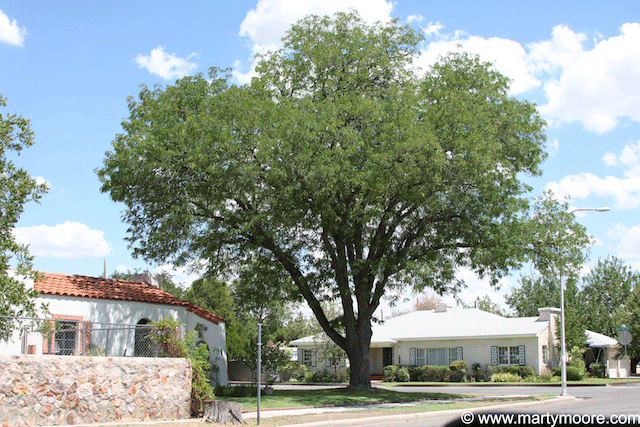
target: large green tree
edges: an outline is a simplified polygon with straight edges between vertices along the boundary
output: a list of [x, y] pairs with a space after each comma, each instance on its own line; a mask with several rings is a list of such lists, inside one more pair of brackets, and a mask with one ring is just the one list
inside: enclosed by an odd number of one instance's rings
[[[522, 212], [527, 209], [529, 187], [520, 180], [526, 174], [537, 175], [544, 156], [544, 124], [533, 105], [507, 96], [509, 80], [475, 57], [462, 54], [449, 55], [422, 75], [411, 68], [421, 41], [419, 33], [395, 22], [367, 25], [354, 12], [330, 17], [309, 16], [292, 27], [283, 40], [284, 48], [263, 56], [250, 86], [230, 86], [228, 77], [213, 69], [209, 76], [187, 77], [168, 87], [142, 88], [137, 100], [129, 98], [130, 114], [99, 171], [103, 191], [126, 206], [123, 218], [130, 226], [129, 240], [135, 256], [181, 265], [197, 259], [207, 260], [212, 269], [241, 264], [258, 253], [291, 278], [298, 296], [304, 298], [327, 335], [346, 352], [351, 362], [350, 385], [370, 388], [370, 360], [371, 319], [387, 290], [407, 287], [453, 293], [463, 285], [454, 278], [457, 268], [466, 267], [495, 280], [521, 261], [525, 247]], [[337, 301], [343, 310], [338, 319], [327, 318], [322, 302]]]
[[[36, 317], [37, 313], [35, 302], [37, 294], [33, 289], [27, 289], [22, 281], [9, 275], [8, 270], [13, 261], [16, 265], [18, 275], [36, 280], [39, 275], [32, 268], [32, 260], [27, 247], [16, 242], [13, 235], [13, 230], [27, 202], [36, 201], [46, 192], [46, 185], [37, 183], [25, 170], [16, 166], [11, 159], [11, 153], [16, 154], [35, 143], [29, 120], [19, 115], [0, 112], [0, 316]], [[0, 317], [0, 340], [8, 339], [16, 325], [15, 321], [7, 317]], [[0, 108], [6, 107], [6, 101], [0, 94]]]
[[581, 293], [581, 304], [583, 308], [585, 327], [590, 330], [613, 337], [617, 336], [619, 325], [614, 318], [614, 313], [626, 303], [631, 293], [640, 284], [640, 274], [629, 267], [616, 257], [609, 257], [604, 260], [600, 259], [597, 263], [583, 279], [583, 287]]

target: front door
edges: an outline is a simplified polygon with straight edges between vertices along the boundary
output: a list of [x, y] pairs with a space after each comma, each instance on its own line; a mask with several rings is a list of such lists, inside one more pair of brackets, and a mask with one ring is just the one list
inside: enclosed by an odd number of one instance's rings
[[388, 366], [393, 364], [393, 353], [392, 348], [383, 348], [383, 367]]

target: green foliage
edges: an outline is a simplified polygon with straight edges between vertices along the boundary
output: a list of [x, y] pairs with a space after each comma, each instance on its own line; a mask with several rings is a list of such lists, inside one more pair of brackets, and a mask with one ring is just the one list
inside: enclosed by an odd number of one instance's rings
[[326, 370], [322, 371], [316, 371], [311, 373], [307, 373], [304, 380], [309, 383], [341, 383], [346, 381], [348, 379], [342, 375], [337, 375]]
[[220, 397], [248, 397], [257, 395], [257, 390], [256, 386], [216, 386], [214, 392], [215, 390], [215, 396]]
[[[48, 188], [46, 184], [39, 184], [30, 176], [26, 170], [18, 167], [9, 159], [13, 154], [19, 155], [22, 150], [34, 144], [34, 137], [29, 120], [12, 113], [0, 114], [0, 316], [31, 317], [38, 317], [46, 314], [46, 306], [36, 307], [35, 300], [38, 293], [31, 289], [26, 288], [23, 281], [10, 276], [7, 272], [12, 263], [18, 268], [16, 272], [20, 277], [36, 280], [41, 276], [33, 270], [32, 258], [29, 254], [27, 246], [19, 244], [14, 239], [13, 230], [24, 210], [24, 205], [31, 201], [38, 201]], [[0, 317], [0, 341], [8, 339], [16, 328], [20, 327], [21, 321]], [[0, 110], [7, 106], [6, 101], [0, 94]]]
[[570, 358], [568, 362], [568, 366], [575, 367], [583, 378], [586, 377], [587, 369], [584, 360], [583, 355], [586, 349], [582, 346], [572, 346], [569, 352], [569, 356]]
[[209, 352], [205, 344], [196, 345], [195, 342], [196, 331], [191, 331], [181, 340], [181, 323], [168, 317], [151, 324], [151, 331], [148, 336], [156, 349], [160, 357], [174, 357], [187, 358], [191, 361], [192, 369], [191, 410], [193, 416], [197, 416], [202, 413], [204, 400], [208, 400], [213, 398], [215, 394], [210, 381], [210, 371]]
[[387, 381], [391, 382], [395, 382], [396, 381], [396, 377], [399, 367], [395, 365], [388, 365], [383, 368], [383, 374], [386, 380]]
[[592, 377], [597, 378], [605, 378], [606, 376], [606, 365], [598, 363], [593, 363], [590, 365], [591, 373]]
[[472, 365], [471, 374], [476, 382], [484, 382], [489, 381], [492, 374], [491, 367], [487, 365], [483, 365], [479, 363], [473, 363]]
[[583, 288], [581, 294], [581, 302], [583, 309], [583, 319], [586, 329], [612, 337], [617, 335], [617, 329], [620, 325], [612, 315], [624, 305], [633, 289], [637, 288], [640, 281], [640, 274], [629, 267], [616, 257], [609, 257], [604, 260], [599, 259], [597, 263], [583, 279]]
[[522, 377], [516, 374], [506, 372], [502, 372], [500, 373], [496, 373], [492, 374], [490, 378], [490, 382], [520, 382], [522, 381]]
[[409, 370], [411, 381], [426, 382], [446, 382], [450, 381], [452, 370], [447, 366], [424, 365], [422, 366], [412, 366], [408, 368]]
[[410, 381], [410, 377], [409, 370], [405, 367], [401, 367], [397, 370], [396, 375], [396, 381], [401, 382], [408, 382]]
[[496, 366], [491, 368], [493, 373], [507, 373], [511, 374], [516, 375], [523, 379], [535, 376], [535, 372], [532, 367], [525, 365], [523, 366]]
[[[230, 75], [213, 68], [208, 78], [202, 75], [187, 77], [168, 87], [142, 88], [137, 99], [129, 98], [130, 114], [98, 173], [104, 191], [127, 208], [122, 216], [131, 231], [128, 239], [136, 257], [182, 265], [202, 258], [220, 272], [258, 258], [267, 262], [274, 273], [289, 279], [267, 284], [281, 289], [293, 284], [296, 290], [287, 297], [304, 298], [328, 336], [350, 355], [352, 386], [370, 387], [368, 358], [360, 352], [369, 348], [371, 317], [386, 292], [412, 284], [418, 291], [431, 287], [441, 293], [458, 291], [463, 284], [454, 278], [458, 268], [467, 267], [497, 283], [500, 277], [523, 261], [528, 237], [522, 217], [530, 188], [520, 180], [524, 175], [538, 175], [544, 155], [544, 124], [533, 104], [508, 97], [508, 80], [476, 57], [456, 53], [443, 58], [423, 77], [411, 72], [411, 63], [419, 51], [421, 33], [395, 22], [368, 25], [356, 13], [339, 13], [332, 17], [309, 16], [293, 26], [283, 41], [283, 49], [263, 55], [250, 86], [230, 86]], [[333, 300], [342, 304], [342, 332], [334, 329], [320, 303]]]
[[473, 304], [469, 305], [465, 305], [465, 307], [477, 308], [477, 309], [494, 314], [505, 317], [510, 317], [509, 313], [505, 310], [498, 304], [491, 300], [487, 294], [482, 297], [477, 297]]
[[[567, 380], [572, 381], [580, 381], [586, 379], [586, 372], [582, 371], [579, 367], [567, 365], [566, 369], [567, 375]], [[561, 377], [561, 366], [553, 368], [553, 377]]]

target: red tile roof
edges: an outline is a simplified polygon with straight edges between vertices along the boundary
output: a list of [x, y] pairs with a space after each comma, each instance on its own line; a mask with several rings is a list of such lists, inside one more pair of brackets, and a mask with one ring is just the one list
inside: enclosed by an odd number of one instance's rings
[[107, 279], [84, 276], [53, 273], [44, 273], [45, 277], [34, 284], [34, 289], [43, 294], [112, 300], [142, 302], [186, 307], [188, 311], [192, 312], [200, 317], [217, 324], [224, 319], [219, 316], [207, 310], [172, 295], [165, 291], [144, 282], [137, 282], [113, 279]]

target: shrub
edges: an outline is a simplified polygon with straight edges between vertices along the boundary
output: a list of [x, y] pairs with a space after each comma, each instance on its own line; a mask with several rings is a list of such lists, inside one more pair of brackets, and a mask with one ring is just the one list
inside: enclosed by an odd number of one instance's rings
[[590, 366], [592, 376], [596, 378], [605, 378], [606, 376], [606, 368], [604, 364], [596, 363], [592, 363]]
[[401, 382], [409, 382], [410, 380], [409, 370], [405, 367], [402, 367], [397, 370], [396, 375], [396, 381]]
[[493, 382], [518, 382], [522, 381], [522, 377], [516, 374], [505, 372], [501, 372], [503, 373], [495, 373], [490, 377], [490, 381]]
[[493, 367], [493, 373], [509, 373], [514, 375], [518, 375], [519, 377], [524, 379], [528, 377], [535, 376], [535, 372], [532, 367], [524, 365], [525, 366], [499, 366]]
[[338, 375], [331, 373], [326, 370], [321, 371], [317, 371], [312, 373], [307, 373], [305, 380], [306, 382], [317, 383], [339, 383], [347, 381], [345, 375]]
[[443, 366], [425, 365], [423, 366], [415, 366], [411, 367], [409, 373], [412, 381], [423, 382], [448, 382], [450, 379], [451, 371], [449, 366]]
[[[574, 381], [578, 381], [583, 380], [587, 375], [577, 367], [573, 366], [567, 366], [566, 368], [567, 376], [567, 380]], [[559, 366], [553, 369], [553, 373], [554, 377], [558, 377], [561, 381], [561, 367]]]
[[[396, 381], [396, 376], [399, 369], [399, 367], [395, 365], [389, 365], [384, 367], [383, 371], [386, 381], [392, 382]], [[408, 376], [408, 372], [407, 370], [407, 374]]]
[[257, 393], [257, 386], [216, 386], [215, 391], [215, 395], [221, 397], [246, 397], [255, 396]]
[[196, 331], [192, 331], [185, 336], [184, 340], [180, 340], [180, 331], [181, 323], [169, 318], [163, 318], [161, 321], [151, 323], [151, 331], [148, 336], [153, 344], [157, 349], [160, 357], [177, 357], [190, 359], [192, 370], [191, 411], [193, 416], [197, 416], [203, 412], [203, 401], [211, 399], [215, 396], [213, 387], [211, 386], [209, 374], [211, 367], [209, 361], [209, 351], [204, 343], [197, 345], [195, 343]]
[[457, 369], [455, 370], [465, 371], [465, 373], [469, 366], [467, 362], [463, 360], [456, 360], [450, 364], [450, 368]]
[[472, 364], [471, 374], [476, 382], [484, 382], [489, 381], [492, 374], [491, 368], [487, 365], [483, 365], [479, 363]]

